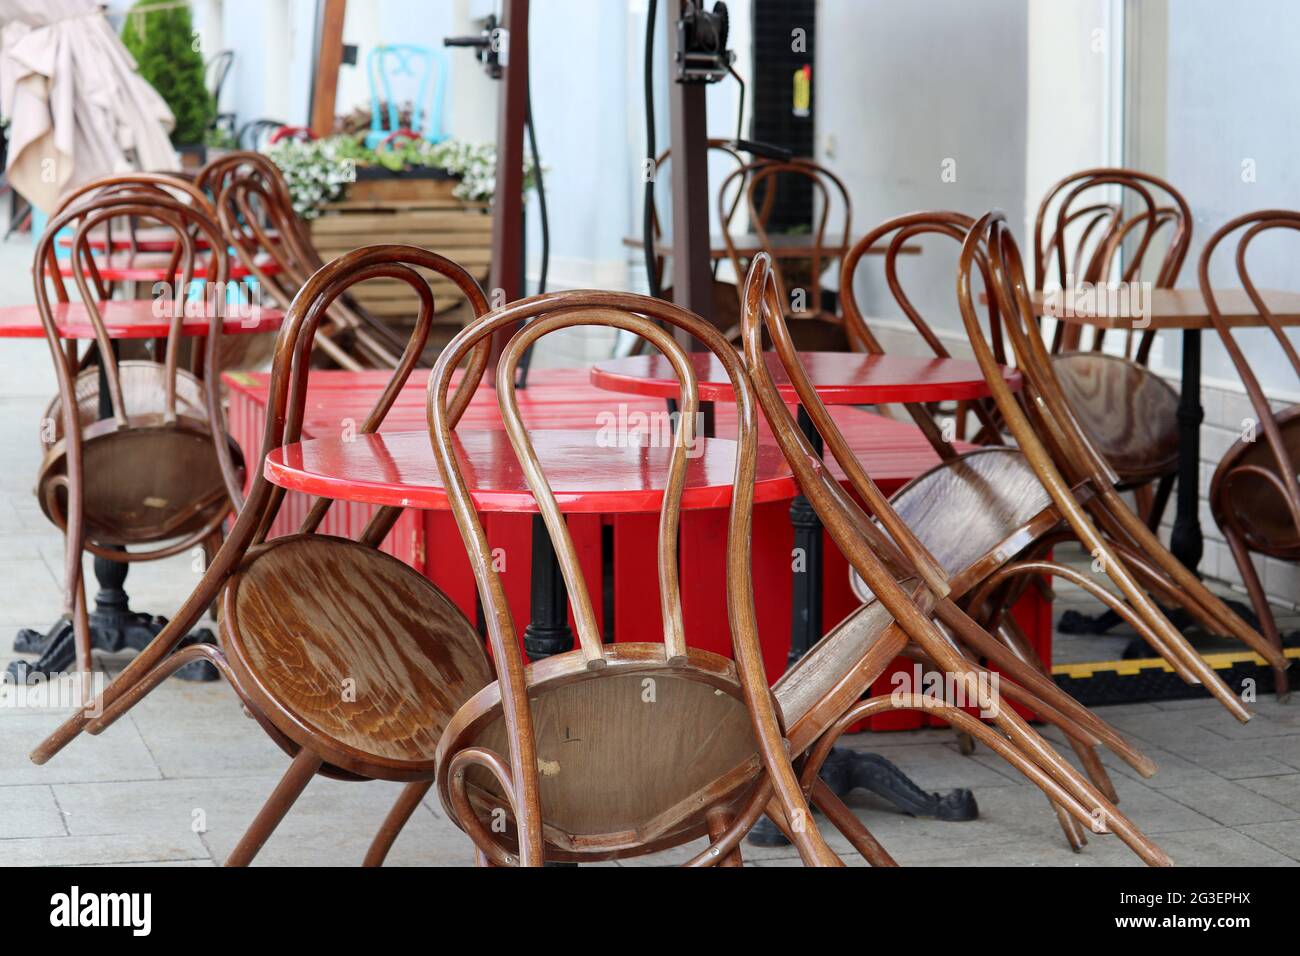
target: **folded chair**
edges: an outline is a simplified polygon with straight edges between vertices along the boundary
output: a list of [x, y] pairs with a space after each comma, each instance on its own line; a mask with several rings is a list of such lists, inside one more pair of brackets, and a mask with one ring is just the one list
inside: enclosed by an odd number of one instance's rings
[[[43, 512], [65, 535], [65, 613], [72, 619], [78, 669], [90, 668], [90, 637], [82, 571], [83, 551], [117, 563], [156, 560], [214, 543], [224, 519], [241, 499], [243, 464], [241, 451], [225, 431], [215, 376], [221, 322], [214, 321], [203, 352], [181, 353], [185, 295], [194, 274], [199, 237], [214, 244], [212, 277], [221, 282], [229, 266], [217, 225], [199, 209], [147, 184], [132, 189], [110, 189], [56, 214], [37, 245], [33, 269], [35, 297], [55, 365], [59, 393], [44, 415], [54, 427], [42, 433], [43, 456], [35, 489]], [[129, 219], [145, 221], [169, 232], [174, 241], [173, 274], [181, 279], [169, 296], [155, 301], [172, 315], [168, 333], [142, 358], [120, 360], [99, 311], [110, 290], [100, 277], [89, 237], [111, 233], [112, 222], [123, 228]], [[95, 332], [93, 363], [78, 358], [75, 340], [60, 339], [51, 300], [65, 304], [71, 299], [56, 256], [55, 239], [65, 228], [73, 231], [71, 274]]]
[[[1053, 185], [1039, 206], [1034, 230], [1035, 290], [1044, 291], [1049, 275], [1066, 295], [1080, 288], [1102, 290], [1117, 276], [1125, 285], [1147, 281], [1155, 288], [1173, 288], [1191, 242], [1193, 221], [1188, 203], [1174, 187], [1160, 178], [1124, 168], [1100, 168], [1078, 172]], [[1156, 332], [1151, 329], [1129, 331], [1123, 356], [1102, 352], [1106, 329], [1094, 328], [1090, 351], [1080, 351], [1081, 326], [1058, 320], [1052, 346], [1054, 373], [1082, 431], [1119, 478], [1121, 489], [1134, 489], [1150, 527], [1157, 530], [1172, 489], [1178, 464], [1177, 391], [1145, 367]], [[1167, 244], [1150, 277], [1149, 266], [1158, 238]], [[1153, 495], [1149, 483], [1157, 482]]]
[[[1138, 616], [1148, 625], [1154, 646], [1183, 678], [1200, 682], [1240, 720], [1248, 720], [1251, 713], [1185, 641], [1147, 594], [1147, 589], [1186, 608], [1206, 626], [1238, 638], [1276, 667], [1287, 666], [1283, 654], [1232, 612], [1159, 542], [1152, 530], [1131, 511], [1117, 492], [1118, 479], [1079, 427], [1054, 375], [1054, 366], [1034, 314], [1017, 246], [1000, 212], [992, 212], [978, 220], [963, 244], [957, 294], [968, 336], [1007, 427], [1070, 526], [1055, 539], [1075, 538], [1092, 554]], [[971, 290], [971, 267], [981, 250], [988, 260], [1000, 314], [1024, 381], [1024, 392], [1016, 396], [1002, 379], [992, 350], [981, 329]], [[1071, 487], [1085, 484], [1090, 494], [1082, 505], [1070, 492]], [[996, 575], [984, 584], [987, 590], [999, 583]], [[1056, 544], [1050, 535], [1039, 546]]]
[[[773, 686], [784, 716], [792, 753], [809, 752], [800, 777], [817, 804], [870, 861], [883, 850], [869, 843], [856, 819], [816, 778], [835, 740], [854, 722], [889, 709], [930, 709], [985, 743], [1039, 786], [1059, 809], [1087, 828], [1114, 831], [1148, 863], [1167, 864], [1167, 857], [1116, 811], [1112, 800], [1085, 780], [1009, 707], [999, 706], [993, 718], [996, 730], [948, 703], [917, 694], [858, 701], [878, 674], [853, 662], [853, 642], [845, 640], [844, 629], [873, 607], [884, 606], [898, 623], [872, 650], [882, 665], [912, 644], [917, 654], [933, 667], [968, 681], [977, 681], [983, 669], [967, 657], [958, 641], [1006, 668], [1021, 684], [1001, 684], [1007, 696], [1031, 707], [1062, 728], [1073, 739], [1093, 746], [1103, 740], [1139, 771], [1149, 775], [1154, 767], [1093, 715], [1050, 686], [1049, 680], [1007, 652], [954, 603], [971, 581], [948, 573], [866, 474], [825, 409], [799, 361], [781, 311], [779, 293], [765, 255], [756, 258], [746, 288], [744, 343], [746, 360], [769, 426], [821, 521], [868, 589], [865, 605], [815, 646]], [[762, 326], [770, 336], [803, 407], [876, 520], [872, 520], [839, 485], [794, 420], [766, 366], [762, 349]], [[808, 712], [820, 719], [801, 718], [811, 698], [800, 686], [814, 682], [826, 667], [838, 668], [838, 683], [832, 692], [822, 692]], [[931, 506], [943, 504], [931, 488]]]
[[[1210, 238], [1201, 254], [1198, 273], [1200, 287], [1214, 325], [1245, 386], [1258, 422], [1256, 435], [1236, 441], [1223, 456], [1212, 478], [1209, 497], [1211, 510], [1226, 539], [1268, 641], [1281, 654], [1281, 636], [1251, 555], [1260, 554], [1292, 562], [1300, 560], [1300, 485], [1297, 481], [1297, 464], [1300, 460], [1300, 405], [1274, 411], [1243, 350], [1221, 312], [1209, 278], [1213, 254], [1221, 243], [1238, 230], [1246, 229], [1238, 238], [1235, 259], [1239, 281], [1294, 371], [1300, 376], [1300, 355], [1257, 291], [1246, 263], [1247, 249], [1259, 235], [1279, 229], [1300, 231], [1300, 211], [1264, 210], [1237, 217], [1224, 225]], [[1284, 663], [1275, 665], [1274, 686], [1280, 700], [1290, 694]]]
[[[988, 328], [971, 347], [988, 354], [986, 373], [998, 375], [994, 400], [970, 405], [980, 423], [980, 440], [1002, 446], [1007, 423], [998, 390], [1008, 393], [998, 368], [1016, 361], [1025, 377], [1025, 391], [1010, 401], [1023, 407], [1034, 422], [1045, 413], [1035, 390], [1046, 387], [1059, 397], [1051, 431], [1039, 431], [1048, 441], [1058, 472], [1043, 471], [1025, 449], [969, 453], [959, 458], [976, 466], [980, 481], [1005, 488], [1033, 488], [1024, 502], [1050, 506], [1061, 520], [1055, 528], [1038, 523], [1038, 537], [1016, 536], [1016, 548], [999, 550], [1003, 562], [1019, 553], [1023, 563], [1016, 567], [983, 566], [983, 575], [992, 581], [970, 580], [966, 588], [981, 587], [974, 609], [984, 606], [981, 620], [1029, 660], [1032, 656], [1013, 619], [1003, 613], [1035, 577], [1032, 566], [1075, 582], [1130, 624], [1186, 680], [1203, 683], [1239, 719], [1249, 718], [1244, 705], [1146, 597], [1143, 606], [1122, 603], [1089, 577], [1043, 564], [1042, 555], [1064, 539], [1086, 540], [1072, 519], [1051, 491], [1056, 480], [1061, 500], [1070, 499], [1077, 509], [1095, 510], [1112, 552], [1105, 569], [1126, 598], [1125, 577], [1188, 611], [1211, 631], [1232, 635], [1256, 650], [1268, 644], [1181, 565], [1115, 494], [1117, 481], [1082, 433], [1060, 393], [1054, 374], [1060, 366], [1028, 353], [1026, 324], [1039, 328], [1035, 321], [1010, 318], [990, 289], [990, 267], [982, 249], [972, 252], [971, 269], [979, 272], [990, 301], [983, 325], [977, 310], [964, 317], [967, 330]], [[897, 271], [896, 250], [910, 238], [926, 234], [945, 235], [961, 242], [974, 221], [958, 212], [916, 213], [890, 220], [862, 238], [846, 257], [843, 278], [845, 319], [855, 340], [870, 352], [884, 352], [862, 316], [852, 290], [852, 272], [865, 249], [890, 237], [885, 258], [887, 282], [900, 307], [932, 350], [941, 357], [949, 354], [906, 293]], [[945, 461], [959, 459], [926, 408], [916, 405], [907, 409]], [[986, 497], [973, 497], [969, 507], [997, 526], [998, 513], [989, 511]], [[981, 553], [982, 536], [954, 536], [973, 558]], [[923, 515], [925, 496], [910, 486], [895, 497], [896, 505], [908, 496]], [[1072, 434], [1072, 442], [1051, 443], [1052, 434]], [[935, 481], [934, 473], [918, 478], [916, 483]], [[1014, 526], [1014, 511], [1003, 511], [1006, 519]], [[1113, 562], [1118, 552], [1124, 564]]]
[[[226, 863], [247, 865], [315, 773], [347, 780], [379, 779], [407, 781], [433, 778], [437, 743], [448, 717], [491, 680], [491, 666], [475, 628], [442, 592], [415, 570], [378, 550], [402, 511], [398, 508], [379, 509], [356, 541], [316, 532], [332, 501], [317, 498], [297, 534], [265, 540], [286, 493], [267, 482], [259, 467], [238, 519], [195, 590], [167, 626], [94, 701], [77, 712], [31, 754], [42, 765], [84, 730], [100, 733], [184, 663], [207, 659], [225, 676], [248, 711], [294, 762]], [[410, 285], [420, 302], [415, 330], [385, 390], [360, 429], [366, 434], [377, 430], [408, 378], [432, 325], [433, 297], [419, 268], [453, 280], [480, 315], [487, 310], [485, 296], [470, 274], [441, 256], [405, 245], [367, 247], [339, 258], [311, 278], [289, 308], [277, 345], [261, 454], [300, 439], [312, 350], [319, 324], [333, 300], [354, 284], [376, 278], [396, 279]], [[214, 599], [220, 601], [219, 644], [176, 647]], [[466, 383], [447, 409], [448, 422], [457, 421], [488, 361], [486, 342], [472, 353]], [[350, 680], [355, 693], [343, 693]]]
[[[195, 183], [211, 195], [220, 221], [236, 254], [256, 282], [256, 290], [281, 308], [286, 308], [309, 277], [325, 264], [302, 220], [296, 213], [282, 175], [274, 163], [259, 153], [237, 152], [220, 157], [201, 171]], [[346, 294], [336, 299], [323, 319], [318, 340], [321, 351], [339, 367], [351, 370], [366, 368], [395, 368], [406, 344], [393, 328], [358, 307]]]

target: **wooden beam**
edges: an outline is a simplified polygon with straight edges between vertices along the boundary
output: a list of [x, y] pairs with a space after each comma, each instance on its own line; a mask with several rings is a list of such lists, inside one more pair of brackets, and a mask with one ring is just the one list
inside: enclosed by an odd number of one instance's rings
[[[674, 25], [683, 12], [684, 0], [675, 0], [669, 7], [669, 89], [673, 224], [673, 254], [672, 258], [674, 302], [708, 320], [712, 312], [712, 278], [709, 229], [709, 195], [705, 84], [683, 84], [676, 81], [677, 30]], [[676, 334], [682, 346], [702, 349], [703, 345], [679, 329]]]
[[[498, 112], [496, 181], [493, 202], [492, 257], [489, 281], [489, 298], [493, 306], [516, 300], [524, 295], [523, 231], [524, 227], [523, 161], [528, 73], [528, 34], [529, 0], [503, 0], [501, 27], [507, 31], [506, 47], [502, 50], [503, 74], [500, 82]], [[516, 329], [503, 327], [496, 334], [493, 353], [493, 367], [502, 347]]]
[[343, 33], [346, 8], [346, 0], [322, 0], [318, 47], [313, 85], [310, 126], [311, 132], [318, 137], [328, 136], [333, 130], [338, 81], [343, 52]]

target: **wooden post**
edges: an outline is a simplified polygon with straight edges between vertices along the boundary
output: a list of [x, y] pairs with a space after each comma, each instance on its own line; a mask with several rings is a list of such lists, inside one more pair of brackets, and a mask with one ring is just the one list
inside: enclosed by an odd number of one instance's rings
[[[503, 73], [500, 83], [498, 115], [496, 181], [493, 202], [493, 223], [488, 298], [494, 306], [517, 299], [524, 295], [523, 280], [523, 159], [528, 72], [528, 0], [504, 0], [500, 27], [506, 31], [506, 45], [502, 50]], [[515, 328], [502, 328], [495, 335], [492, 359], [493, 368], [504, 344], [514, 332]]]
[[[669, 6], [672, 16], [669, 22], [669, 88], [673, 209], [673, 280], [674, 302], [708, 320], [712, 312], [712, 276], [709, 243], [709, 198], [706, 105], [706, 84], [685, 84], [676, 82], [677, 19], [683, 14], [684, 0], [677, 0]], [[702, 350], [703, 345], [678, 329], [676, 335], [683, 346]]]
[[311, 106], [310, 129], [314, 136], [321, 137], [327, 136], [333, 131], [338, 80], [343, 51], [343, 31], [346, 9], [346, 0], [321, 0], [321, 12]]

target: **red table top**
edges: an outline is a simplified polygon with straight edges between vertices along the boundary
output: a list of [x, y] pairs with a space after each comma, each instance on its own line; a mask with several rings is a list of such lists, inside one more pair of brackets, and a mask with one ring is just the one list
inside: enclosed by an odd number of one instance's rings
[[[164, 226], [156, 226], [135, 229], [136, 250], [146, 252], [169, 252], [175, 247], [175, 230]], [[131, 236], [129, 230], [119, 225], [113, 231], [112, 247], [114, 251], [131, 249]], [[88, 238], [88, 246], [94, 250], [104, 250], [108, 240], [105, 230], [101, 227], [93, 232]], [[62, 248], [71, 248], [75, 235], [69, 231], [57, 237], [57, 245]], [[195, 239], [197, 248], [207, 248], [209, 244], [205, 235], [199, 234]]]
[[[110, 300], [100, 304], [100, 313], [111, 339], [133, 339], [163, 337], [169, 334], [170, 317], [167, 313], [170, 300]], [[0, 338], [43, 338], [46, 334], [36, 304], [0, 307]], [[222, 328], [222, 335], [245, 334], [277, 330], [283, 321], [283, 312], [265, 307], [251, 307], [247, 316], [235, 314], [226, 316]], [[51, 304], [61, 339], [93, 339], [94, 333], [86, 306], [81, 302]], [[205, 316], [186, 316], [182, 323], [182, 334], [192, 336], [207, 336], [211, 319]], [[155, 309], [162, 311], [161, 315], [155, 315]]]
[[[597, 415], [603, 410], [661, 413], [666, 409], [661, 399], [621, 395], [593, 386], [588, 368], [538, 368], [530, 374], [528, 388], [517, 392], [521, 414], [527, 428], [592, 429], [598, 427]], [[830, 414], [871, 476], [888, 494], [941, 459], [912, 422], [898, 421], [850, 406], [830, 407]], [[310, 376], [302, 430], [305, 437], [338, 435], [341, 428], [362, 423], [392, 374], [385, 371], [313, 370]], [[426, 429], [426, 386], [428, 370], [416, 369], [380, 427], [382, 434]], [[225, 372], [222, 377], [235, 400], [265, 407], [270, 376], [266, 372]], [[481, 384], [460, 424], [460, 430], [501, 428], [495, 390]], [[723, 438], [735, 436], [735, 403], [723, 402], [715, 407], [716, 433]], [[760, 414], [760, 443], [771, 446], [776, 444]], [[827, 462], [832, 474], [842, 482], [845, 477], [832, 458]], [[260, 440], [245, 452], [255, 456], [260, 450]], [[957, 443], [961, 451], [973, 446]]]
[[[159, 252], [145, 252], [133, 254], [129, 251], [115, 251], [106, 258], [99, 256], [95, 258], [102, 281], [109, 282], [146, 282], [167, 281], [172, 278], [170, 267], [171, 254], [170, 250]], [[251, 275], [250, 271], [237, 256], [231, 253], [229, 265], [231, 280], [242, 279]], [[282, 270], [271, 256], [259, 256], [257, 260], [258, 267], [266, 274], [273, 275]], [[193, 274], [194, 279], [207, 279], [206, 257], [196, 257]], [[72, 276], [72, 258], [59, 259], [59, 270], [62, 277]]]
[[[968, 360], [836, 352], [801, 352], [800, 358], [823, 403], [854, 405], [946, 401], [987, 397], [991, 393], [976, 361]], [[670, 361], [659, 353], [600, 362], [591, 369], [591, 382], [598, 387], [619, 392], [674, 399], [680, 396], [680, 385]], [[698, 352], [690, 355], [699, 386], [699, 396], [702, 401], [726, 401], [732, 398], [731, 384], [721, 363], [712, 353]], [[788, 403], [798, 402], [797, 394], [774, 351], [764, 355], [779, 392]], [[1004, 377], [1014, 390], [1020, 389], [1020, 374], [1012, 368], [1004, 368]]]
[[[266, 459], [263, 472], [270, 481], [291, 490], [338, 499], [421, 509], [449, 509], [449, 504], [426, 430], [356, 435], [350, 442], [339, 438], [314, 439], [276, 449]], [[530, 439], [562, 511], [569, 513], [611, 513], [656, 512], [661, 509], [671, 447], [640, 447], [625, 443], [609, 445], [598, 428], [531, 430]], [[506, 433], [501, 429], [457, 429], [455, 435], [463, 475], [476, 505], [482, 511], [537, 512], [536, 504]], [[724, 508], [731, 502], [736, 443], [729, 439], [700, 439], [688, 461], [682, 509]], [[796, 483], [778, 448], [762, 443], [757, 457], [755, 501], [789, 500], [796, 492]]]

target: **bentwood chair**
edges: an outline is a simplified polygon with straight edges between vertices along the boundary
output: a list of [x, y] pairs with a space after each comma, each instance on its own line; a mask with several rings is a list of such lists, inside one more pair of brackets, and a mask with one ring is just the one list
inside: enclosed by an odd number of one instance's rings
[[[1080, 171], [1059, 181], [1046, 194], [1036, 215], [1034, 237], [1035, 290], [1042, 293], [1052, 280], [1063, 295], [1091, 294], [1105, 299], [1113, 278], [1121, 282], [1118, 301], [1136, 302], [1133, 292], [1145, 281], [1155, 288], [1173, 288], [1185, 259], [1192, 235], [1192, 215], [1186, 200], [1172, 185], [1154, 176], [1120, 167]], [[1052, 343], [1053, 365], [1058, 382], [1085, 435], [1120, 478], [1120, 488], [1135, 489], [1150, 527], [1157, 530], [1172, 489], [1178, 463], [1177, 392], [1146, 367], [1155, 330], [1129, 331], [1123, 356], [1102, 352], [1106, 330], [1096, 327], [1089, 352], [1080, 350], [1081, 326], [1058, 320]], [[1166, 242], [1163, 256], [1153, 262], [1159, 242]]]
[[[1282, 653], [1236, 615], [1160, 543], [1148, 526], [1125, 504], [1117, 489], [1118, 479], [1075, 420], [1055, 374], [1055, 367], [1035, 317], [1017, 246], [1001, 212], [991, 212], [977, 220], [964, 241], [959, 266], [958, 300], [967, 334], [1007, 428], [1069, 527], [1038, 542], [1045, 549], [1067, 539], [1077, 540], [1089, 551], [1147, 628], [1139, 631], [1183, 679], [1201, 684], [1241, 721], [1249, 720], [1249, 710], [1171, 625], [1147, 591], [1184, 607], [1210, 629], [1235, 637], [1276, 667], [1287, 666]], [[993, 287], [987, 291], [991, 301], [996, 295], [998, 313], [1025, 383], [1019, 397], [1006, 385], [976, 309], [971, 277], [980, 257], [987, 263]], [[1005, 569], [989, 577], [973, 600], [984, 600], [1010, 575], [1028, 572]], [[1076, 497], [1071, 488], [1086, 487], [1086, 494]]]
[[[711, 297], [712, 310], [711, 321], [713, 325], [731, 336], [738, 335], [740, 310], [740, 292], [737, 283], [717, 278], [717, 261], [714, 261]], [[719, 225], [724, 232], [730, 229], [743, 197], [743, 180], [719, 193]], [[707, 143], [707, 152], [710, 157], [719, 156], [730, 165], [726, 179], [728, 185], [733, 182], [730, 172], [747, 166], [747, 160], [723, 138], [710, 138]], [[658, 298], [673, 301], [673, 286], [664, 286], [666, 275], [666, 257], [655, 254], [653, 269]], [[657, 206], [652, 203], [649, 208], [652, 241], [657, 244], [663, 236], [662, 222]], [[671, 149], [666, 149], [655, 158], [653, 171], [657, 181], [662, 179], [664, 167], [671, 162]]]
[[[1205, 682], [1240, 720], [1247, 715], [1240, 702], [1188, 644], [1161, 616], [1154, 618], [1118, 600], [1093, 579], [1042, 560], [1053, 544], [1077, 535], [1050, 493], [1049, 479], [1023, 451], [999, 447], [959, 455], [924, 406], [906, 407], [945, 463], [964, 462], [987, 488], [963, 494], [970, 514], [978, 514], [992, 537], [947, 523], [948, 514], [928, 508], [925, 486], [932, 482], [956, 495], [944, 465], [921, 477], [895, 496], [895, 506], [913, 518], [911, 526], [955, 574], [963, 565], [958, 556], [977, 560], [1005, 534], [1017, 547], [1000, 544], [996, 551], [1004, 561], [1021, 552], [1015, 568], [971, 562], [994, 582], [967, 581], [967, 589], [981, 583], [982, 623], [996, 632], [1026, 660], [1035, 659], [1013, 618], [1003, 613], [1034, 580], [1033, 567], [1074, 582], [1129, 624], [1186, 679]], [[852, 288], [852, 271], [866, 248], [887, 241], [884, 274], [897, 303], [935, 355], [950, 354], [907, 293], [897, 267], [896, 253], [906, 241], [924, 235], [946, 236], [961, 243], [975, 221], [955, 211], [908, 214], [885, 222], [858, 241], [846, 257], [843, 278], [845, 319], [854, 340], [867, 351], [880, 355], [884, 350], [863, 317]], [[1124, 550], [1124, 559], [1146, 586], [1183, 608], [1213, 632], [1230, 634], [1257, 648], [1265, 641], [1195, 578], [1161, 569], [1181, 566], [1148, 530], [1139, 545], [1131, 533], [1111, 536], [1110, 547]], [[1116, 521], [1137, 519], [1114, 493], [1116, 482], [1103, 468], [1086, 468], [1081, 457], [1058, 448], [1057, 465], [1070, 479], [1062, 492], [1078, 505], [1124, 516], [1102, 527], [1108, 532]], [[1004, 313], [991, 290], [989, 262], [981, 249], [972, 259], [989, 298], [986, 314], [981, 337], [995, 367], [1017, 361], [1023, 368], [1032, 359], [1018, 343], [1028, 340], [1004, 327]], [[971, 405], [981, 424], [977, 439], [984, 445], [1003, 446], [1006, 423], [997, 400]], [[1078, 434], [1073, 448], [1089, 444], [1066, 410], [1053, 428]], [[1056, 363], [1039, 363], [1041, 382], [1056, 390]], [[1013, 534], [1022, 520], [1031, 521], [1038, 535]], [[1055, 509], [1057, 523], [1044, 522], [1036, 507]], [[1030, 412], [1035, 404], [1032, 387], [1022, 405]], [[1099, 482], [1111, 491], [1099, 497]], [[1195, 660], [1192, 670], [1181, 664]]]
[[[840, 317], [822, 283], [823, 274], [843, 258], [851, 231], [852, 205], [842, 181], [828, 169], [804, 158], [785, 161], [760, 160], [738, 169], [723, 181], [718, 198], [720, 219], [734, 179], [744, 193], [749, 221], [761, 249], [768, 254], [787, 317], [794, 320], [792, 336], [802, 350], [843, 351], [850, 347]], [[772, 215], [779, 191], [798, 193], [808, 191], [813, 219], [807, 256], [781, 257], [776, 247], [781, 238], [770, 232]], [[729, 257], [737, 276], [745, 274], [749, 265], [738, 252], [730, 229], [724, 229], [723, 235]], [[835, 225], [829, 239], [827, 229], [833, 218]]]
[[[183, 664], [196, 660], [209, 660], [230, 683], [246, 709], [294, 761], [227, 861], [227, 866], [248, 864], [315, 773], [346, 780], [382, 779], [404, 781], [432, 779], [436, 768], [435, 747], [450, 716], [491, 680], [491, 666], [475, 628], [440, 590], [415, 570], [378, 550], [403, 509], [379, 509], [356, 541], [316, 531], [333, 501], [315, 500], [297, 533], [267, 541], [266, 536], [284, 500], [285, 491], [270, 484], [258, 467], [246, 501], [224, 543], [178, 614], [96, 699], [78, 711], [34, 751], [31, 759], [42, 765], [83, 731], [101, 732]], [[444, 257], [409, 246], [386, 245], [364, 248], [339, 258], [312, 276], [290, 306], [277, 345], [261, 456], [300, 439], [312, 350], [320, 324], [331, 303], [350, 286], [379, 277], [408, 283], [420, 302], [415, 330], [388, 385], [361, 427], [364, 434], [376, 431], [401, 391], [425, 345], [432, 325], [433, 298], [421, 269], [454, 281], [479, 315], [488, 307], [481, 289], [468, 273]], [[213, 600], [220, 600], [219, 643], [176, 647]], [[486, 343], [473, 351], [465, 382], [446, 411], [453, 424], [463, 411], [488, 359]]]
[[[33, 268], [35, 298], [54, 361], [59, 391], [44, 417], [53, 427], [42, 432], [43, 456], [35, 488], [42, 510], [65, 535], [65, 612], [73, 621], [78, 669], [90, 667], [90, 639], [82, 569], [83, 552], [117, 562], [158, 560], [200, 545], [212, 548], [224, 519], [242, 499], [243, 465], [241, 452], [225, 430], [216, 380], [221, 320], [212, 321], [204, 352], [182, 353], [181, 329], [200, 236], [211, 245], [209, 278], [222, 283], [229, 265], [218, 227], [201, 210], [148, 183], [119, 186], [56, 214], [38, 243]], [[112, 222], [121, 226], [135, 218], [169, 232], [174, 245], [171, 295], [156, 300], [171, 316], [169, 331], [143, 358], [120, 359], [99, 311], [109, 292], [100, 277], [90, 242], [93, 235], [110, 235]], [[94, 347], [82, 362], [73, 341], [60, 340], [51, 302], [66, 303], [71, 299], [56, 256], [56, 238], [62, 230], [72, 230], [71, 275], [94, 330]]]
[[[294, 212], [288, 188], [277, 166], [260, 153], [238, 152], [220, 157], [201, 171], [196, 183], [212, 195], [221, 222], [236, 254], [255, 280], [257, 291], [268, 296], [279, 308], [286, 308], [298, 291], [324, 263], [300, 217]], [[351, 370], [397, 367], [405, 343], [390, 326], [361, 309], [346, 294], [335, 299], [323, 320], [318, 341], [321, 351], [338, 366]]]
[[[434, 453], [477, 583], [497, 679], [465, 703], [448, 724], [438, 748], [437, 792], [448, 814], [471, 838], [480, 864], [540, 866], [544, 860], [578, 862], [625, 857], [678, 846], [706, 835], [710, 844], [692, 859], [693, 865], [740, 864], [739, 841], [771, 802], [806, 864], [839, 864], [815, 828], [786, 751], [778, 712], [767, 685], [757, 639], [749, 553], [758, 436], [757, 409], [741, 358], [718, 331], [693, 314], [662, 300], [627, 293], [576, 291], [531, 297], [480, 318], [461, 331], [441, 354], [429, 381], [429, 427]], [[660, 519], [657, 563], [664, 629], [663, 642], [602, 643], [572, 539], [518, 410], [515, 367], [535, 340], [555, 330], [588, 325], [611, 327], [646, 339], [672, 362], [683, 382]], [[455, 416], [447, 398], [452, 374], [462, 359], [491, 342], [493, 334], [521, 322], [527, 324], [509, 339], [498, 363], [495, 387], [506, 432], [558, 555], [575, 620], [578, 648], [524, 666], [519, 639], [482, 523], [472, 501], [455, 450]], [[734, 661], [690, 645], [682, 614], [677, 530], [699, 396], [687, 354], [660, 324], [691, 333], [724, 364], [736, 395], [738, 422], [728, 538], [726, 595]], [[399, 802], [367, 859], [376, 864], [429, 785], [420, 782]], [[646, 682], [655, 686], [654, 702], [647, 705]], [[873, 626], [882, 631], [889, 621], [879, 616]]]
[[[1102, 741], [1146, 776], [1155, 767], [1100, 720], [1052, 686], [1049, 680], [1005, 650], [955, 603], [979, 576], [980, 564], [952, 575], [909, 527], [907, 516], [896, 511], [858, 462], [805, 373], [784, 320], [779, 291], [765, 254], [755, 259], [746, 288], [744, 344], [746, 358], [769, 426], [821, 521], [868, 589], [862, 607], [824, 638], [774, 685], [773, 692], [785, 718], [792, 753], [807, 753], [800, 778], [824, 812], [871, 863], [893, 862], [847, 809], [829, 794], [816, 775], [834, 743], [855, 721], [892, 709], [930, 710], [985, 743], [1041, 788], [1056, 807], [1076, 849], [1084, 841], [1071, 825], [1116, 832], [1145, 862], [1164, 865], [1169, 859], [1116, 810], [1112, 799], [1077, 773], [1009, 707], [996, 706], [993, 729], [945, 700], [913, 692], [858, 700], [893, 656], [910, 648], [917, 658], [973, 687], [985, 671], [965, 654], [985, 655], [1016, 681], [999, 684], [1007, 698], [1026, 704], [1088, 748]], [[768, 370], [761, 350], [764, 325], [804, 408], [874, 520], [840, 486], [795, 421]], [[854, 630], [858, 619], [881, 606], [898, 623], [866, 651]], [[964, 481], [991, 499], [993, 489], [979, 489], [981, 477], [957, 463], [950, 471], [949, 492]], [[944, 488], [930, 486], [924, 495], [932, 506], [941, 504]], [[996, 567], [1001, 557], [991, 554], [982, 565]]]
[[[1281, 635], [1251, 555], [1258, 554], [1293, 562], [1300, 560], [1300, 485], [1297, 481], [1297, 464], [1300, 460], [1300, 406], [1294, 405], [1275, 412], [1246, 354], [1221, 314], [1210, 278], [1211, 261], [1218, 246], [1239, 230], [1245, 230], [1237, 239], [1235, 259], [1239, 281], [1294, 372], [1300, 376], [1300, 358], [1293, 343], [1259, 295], [1246, 261], [1249, 246], [1257, 237], [1275, 230], [1300, 231], [1300, 211], [1264, 210], [1240, 216], [1227, 223], [1211, 236], [1202, 252], [1198, 270], [1199, 284], [1213, 323], [1242, 380], [1257, 419], [1256, 432], [1235, 442], [1225, 453], [1212, 478], [1209, 497], [1211, 510], [1227, 541], [1267, 640], [1281, 653]], [[1290, 694], [1284, 664], [1274, 670], [1275, 691], [1281, 700]]]

